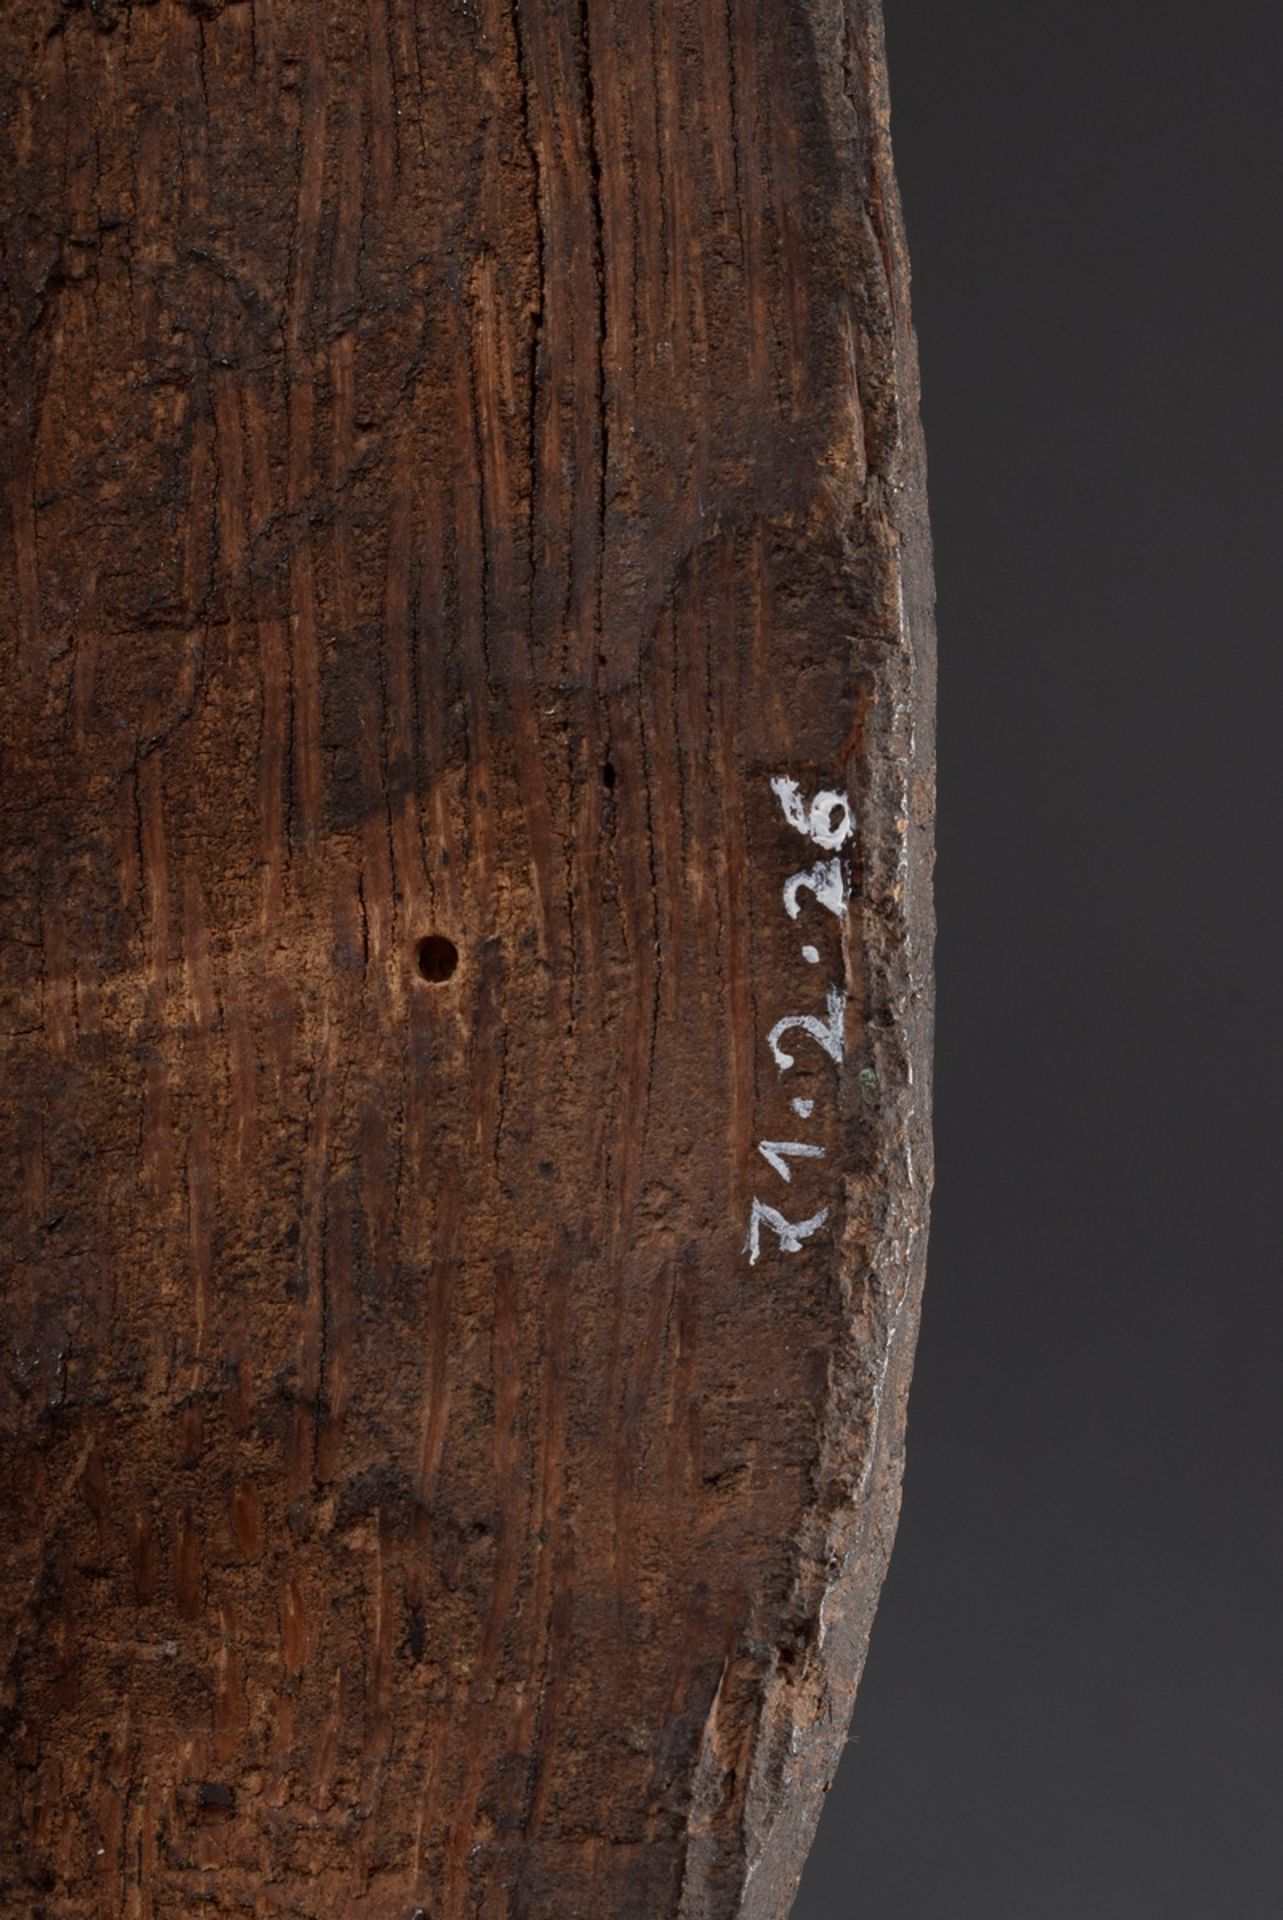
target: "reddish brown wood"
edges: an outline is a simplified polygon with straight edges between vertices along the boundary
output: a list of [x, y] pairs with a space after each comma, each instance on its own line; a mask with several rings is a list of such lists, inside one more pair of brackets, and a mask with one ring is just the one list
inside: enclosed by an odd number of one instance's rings
[[[913, 355], [876, 10], [864, 0], [89, 0], [9, 0], [0, 16], [6, 521], [0, 545], [5, 1235], [1, 1413], [10, 1498], [0, 1565], [5, 1665], [0, 1912], [28, 1920], [176, 1920], [203, 1912], [392, 1920], [706, 1920], [783, 1915], [841, 1741], [893, 1527], [929, 1184], [930, 596]], [[783, 885], [823, 859], [845, 865], [845, 912]], [[792, 1252], [768, 1218], [748, 1255], [754, 1199], [811, 1229]], [[830, 989], [846, 999], [825, 1046], [783, 1018], [825, 1015]]]

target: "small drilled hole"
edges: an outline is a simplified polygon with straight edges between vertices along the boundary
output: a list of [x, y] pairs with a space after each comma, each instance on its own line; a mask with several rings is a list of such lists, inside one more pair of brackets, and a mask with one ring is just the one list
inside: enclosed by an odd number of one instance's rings
[[455, 943], [445, 936], [434, 934], [426, 936], [419, 941], [417, 949], [417, 963], [420, 974], [424, 980], [434, 984], [445, 982], [455, 973], [459, 960], [459, 953]]

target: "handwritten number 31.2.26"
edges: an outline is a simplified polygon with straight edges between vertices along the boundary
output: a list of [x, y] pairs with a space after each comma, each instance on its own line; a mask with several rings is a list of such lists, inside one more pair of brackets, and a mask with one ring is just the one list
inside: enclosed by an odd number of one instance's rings
[[[810, 893], [815, 903], [842, 919], [849, 899], [845, 867], [840, 855], [855, 830], [852, 809], [845, 793], [824, 789], [807, 805], [795, 780], [781, 775], [770, 782], [789, 825], [830, 856], [792, 875], [783, 884], [783, 904], [790, 920], [799, 920], [802, 894]], [[789, 1015], [776, 1022], [766, 1039], [781, 1074], [794, 1065], [795, 1055], [782, 1044], [786, 1035], [807, 1034], [839, 1066], [843, 1057], [845, 996], [840, 986], [828, 988], [824, 1017], [813, 1014]], [[745, 1250], [754, 1265], [761, 1255], [763, 1229], [773, 1232], [780, 1251], [795, 1252], [828, 1220], [828, 1206], [800, 1221], [789, 1220], [779, 1210], [754, 1195]], [[800, 1140], [761, 1140], [757, 1151], [786, 1183], [792, 1183], [791, 1159], [823, 1159], [824, 1147]], [[792, 1102], [795, 1113], [809, 1118], [813, 1102], [799, 1099]], [[814, 947], [805, 946], [802, 955], [813, 964], [820, 958]]]

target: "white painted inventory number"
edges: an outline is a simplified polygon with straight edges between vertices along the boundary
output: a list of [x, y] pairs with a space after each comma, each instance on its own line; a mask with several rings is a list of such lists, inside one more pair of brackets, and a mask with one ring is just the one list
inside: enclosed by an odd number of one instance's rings
[[[798, 921], [804, 892], [841, 921], [849, 899], [846, 869], [840, 854], [855, 830], [848, 796], [833, 790], [821, 790], [807, 807], [796, 781], [781, 775], [770, 782], [789, 824], [830, 856], [790, 876], [783, 886], [783, 903], [790, 920]], [[843, 1059], [845, 994], [839, 985], [828, 988], [824, 1015], [806, 1014], [784, 1016], [771, 1029], [766, 1039], [781, 1074], [795, 1065], [794, 1055], [783, 1044], [786, 1035], [799, 1031], [814, 1040], [837, 1066]], [[773, 1232], [780, 1250], [794, 1253], [827, 1222], [829, 1207], [796, 1222], [754, 1195], [745, 1250], [755, 1265], [761, 1252], [763, 1229]], [[759, 1140], [757, 1151], [787, 1185], [792, 1179], [791, 1159], [823, 1159], [824, 1147], [804, 1140]], [[792, 1111], [802, 1120], [810, 1119], [815, 1102], [801, 1097], [791, 1100]], [[810, 965], [818, 965], [821, 957], [815, 946], [804, 944], [801, 957]]]

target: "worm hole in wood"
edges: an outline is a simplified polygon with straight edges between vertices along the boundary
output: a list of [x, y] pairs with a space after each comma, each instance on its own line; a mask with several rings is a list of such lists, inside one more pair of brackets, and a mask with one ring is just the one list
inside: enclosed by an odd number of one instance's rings
[[438, 934], [430, 934], [419, 940], [416, 952], [418, 971], [424, 980], [433, 984], [440, 984], [450, 979], [456, 971], [459, 960], [458, 947], [448, 937]]

